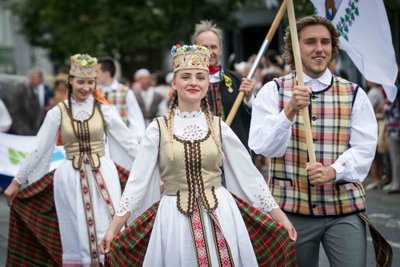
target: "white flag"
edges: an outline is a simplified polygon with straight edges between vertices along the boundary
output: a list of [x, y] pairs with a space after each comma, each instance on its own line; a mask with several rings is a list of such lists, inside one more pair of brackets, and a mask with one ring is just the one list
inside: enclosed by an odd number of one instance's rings
[[384, 5], [383, 0], [365, 0], [361, 1], [357, 0], [311, 0], [315, 7], [317, 15], [325, 17], [331, 20], [341, 34], [340, 41], [340, 49], [346, 52], [367, 81], [368, 80], [383, 86], [389, 101], [393, 101], [396, 97], [397, 89], [394, 85], [398, 71], [389, 23]]
[[[35, 148], [36, 140], [36, 136], [22, 136], [0, 133], [0, 174], [14, 177], [18, 172], [22, 163], [30, 152]], [[63, 147], [56, 146], [54, 149], [51, 160], [50, 171], [58, 167], [61, 163], [65, 157], [65, 153]]]

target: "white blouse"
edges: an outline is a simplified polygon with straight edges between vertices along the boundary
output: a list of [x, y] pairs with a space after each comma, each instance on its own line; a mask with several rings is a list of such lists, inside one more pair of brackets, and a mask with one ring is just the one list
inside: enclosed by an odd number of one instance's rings
[[[41, 127], [36, 137], [36, 144], [35, 149], [31, 152], [22, 165], [15, 179], [20, 184], [30, 184], [36, 181], [45, 175], [49, 170], [52, 155], [54, 146], [55, 146], [61, 123], [61, 111], [57, 106], [49, 110]], [[113, 146], [114, 153], [123, 154], [125, 159], [123, 163], [118, 163], [126, 168], [130, 168], [138, 148], [138, 142], [133, 136], [120, 118], [118, 113], [110, 106], [106, 105], [101, 105], [101, 110], [103, 114], [110, 146]], [[94, 102], [94, 98], [91, 96], [83, 102], [77, 102], [71, 99], [73, 118], [76, 120], [82, 121], [87, 119], [92, 115]], [[68, 102], [66, 99], [65, 102], [68, 107]]]
[[[224, 153], [223, 165], [226, 187], [229, 191], [237, 195], [259, 209], [266, 213], [278, 207], [263, 177], [252, 163], [250, 156], [247, 151], [238, 138], [227, 124], [221, 121], [222, 149]], [[153, 121], [147, 128], [145, 137], [142, 139], [140, 147], [124, 192], [122, 196], [119, 209], [116, 211], [116, 215], [121, 217], [125, 215], [128, 211], [132, 212], [133, 218], [137, 217], [153, 204], [160, 199], [160, 180], [157, 162], [158, 158], [159, 134], [159, 130], [157, 122]], [[207, 121], [203, 112], [182, 112], [176, 110], [173, 122], [173, 132], [178, 138], [191, 141], [201, 139], [205, 137], [208, 131]]]
[[[368, 174], [371, 163], [374, 157], [377, 141], [377, 124], [373, 108], [365, 92], [359, 87], [353, 106], [351, 120], [350, 138], [349, 142], [350, 146], [343, 154], [339, 156], [335, 163], [330, 166], [336, 170], [336, 180], [345, 180], [351, 182], [362, 182]], [[291, 137], [293, 122], [288, 119], [283, 110], [279, 113], [279, 95], [276, 83], [272, 81], [263, 86], [258, 94], [253, 104], [252, 115], [249, 137], [249, 146], [255, 153], [263, 155], [267, 157], [283, 157]], [[304, 81], [306, 86], [310, 86], [313, 92], [318, 92], [323, 90], [331, 84], [332, 75], [328, 68], [323, 75], [316, 80], [304, 74]]]

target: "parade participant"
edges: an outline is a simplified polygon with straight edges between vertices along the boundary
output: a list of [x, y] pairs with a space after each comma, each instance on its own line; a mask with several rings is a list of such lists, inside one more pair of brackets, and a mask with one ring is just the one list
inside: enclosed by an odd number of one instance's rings
[[100, 84], [99, 88], [109, 103], [111, 103], [118, 111], [123, 121], [129, 128], [135, 137], [140, 138], [144, 135], [145, 129], [145, 123], [142, 112], [139, 106], [135, 96], [132, 90], [120, 83], [115, 79], [116, 67], [114, 61], [110, 58], [100, 58], [96, 67], [97, 79]]
[[244, 78], [229, 70], [222, 67], [220, 61], [222, 53], [222, 30], [210, 21], [201, 21], [196, 26], [192, 41], [197, 45], [201, 45], [206, 47], [211, 51], [209, 71], [210, 75], [209, 80], [210, 82], [208, 96], [208, 101], [215, 116], [218, 116], [225, 120], [229, 113], [238, 95], [239, 91], [243, 91], [245, 95], [244, 102], [240, 107], [231, 125], [232, 130], [239, 138], [247, 150], [248, 148], [248, 141], [251, 116], [251, 108], [254, 98], [253, 91], [256, 84], [254, 81]]
[[146, 127], [156, 117], [165, 115], [167, 111], [167, 102], [160, 93], [156, 92], [154, 87], [151, 86], [152, 80], [151, 73], [146, 69], [140, 69], [136, 71], [134, 76], [135, 82], [134, 88], [136, 97], [140, 108], [141, 108], [145, 121]]
[[[372, 106], [365, 92], [357, 85], [332, 74], [328, 68], [328, 64], [337, 57], [339, 36], [331, 22], [324, 18], [316, 16], [309, 16], [298, 20], [297, 27], [305, 87], [296, 86], [296, 71], [268, 83], [261, 89], [253, 105], [249, 145], [255, 152], [272, 158], [271, 182], [272, 194], [298, 231], [298, 239], [296, 243], [297, 258], [299, 266], [318, 266], [319, 250], [321, 241], [331, 266], [366, 266], [366, 225], [357, 213], [365, 211], [365, 194], [362, 183], [367, 175], [373, 159], [377, 142], [377, 124]], [[309, 105], [311, 125], [317, 163], [309, 163], [302, 119], [298, 112]], [[288, 27], [284, 39], [284, 58], [287, 64], [294, 65], [291, 37]]]
[[[171, 49], [174, 70], [169, 111], [167, 117], [159, 117], [150, 124], [140, 148], [117, 212], [100, 245], [102, 251], [108, 253], [107, 257], [109, 266], [195, 266], [282, 266], [292, 266], [295, 260], [294, 251], [290, 241], [296, 240], [296, 232], [292, 225], [272, 197], [266, 183], [251, 161], [250, 156], [238, 138], [228, 126], [212, 115], [207, 102], [209, 50], [202, 46], [177, 46]], [[131, 226], [123, 232], [110, 244], [130, 217], [137, 218]], [[160, 197], [159, 182], [161, 178], [164, 183], [164, 194], [158, 204]], [[222, 166], [226, 177], [226, 188], [221, 185]], [[275, 222], [264, 214], [270, 213]], [[251, 203], [253, 207], [239, 197]]]
[[[68, 79], [68, 99], [49, 110], [37, 136], [37, 146], [23, 164], [20, 170], [5, 193], [8, 204], [12, 207], [12, 215], [15, 211], [21, 216], [20, 221], [15, 222], [11, 214], [9, 247], [7, 265], [27, 266], [45, 263], [56, 266], [98, 266], [104, 261], [103, 256], [98, 253], [98, 242], [105, 232], [120, 200], [121, 190], [119, 178], [116, 167], [112, 160], [105, 156], [105, 133], [107, 137], [111, 155], [123, 167], [130, 168], [138, 147], [138, 143], [124, 124], [117, 113], [96, 91], [96, 58], [85, 55], [78, 54], [71, 57], [71, 66]], [[58, 133], [60, 133], [66, 154], [66, 159], [48, 179], [49, 175], [45, 175], [48, 171]], [[53, 196], [56, 210], [56, 220], [52, 222], [51, 211]], [[54, 182], [54, 191], [47, 191], [47, 198], [43, 197], [42, 191], [52, 187]], [[22, 247], [15, 244], [16, 240], [23, 240], [28, 239]], [[54, 235], [41, 238], [41, 230]], [[62, 260], [57, 258], [57, 253], [62, 248]], [[30, 229], [20, 233], [25, 225], [30, 225]], [[42, 199], [37, 205], [30, 205], [37, 202], [35, 197]], [[29, 186], [18, 193], [19, 189], [25, 185]], [[26, 243], [31, 239], [40, 241], [28, 243], [31, 247]], [[57, 242], [61, 237], [61, 246]]]

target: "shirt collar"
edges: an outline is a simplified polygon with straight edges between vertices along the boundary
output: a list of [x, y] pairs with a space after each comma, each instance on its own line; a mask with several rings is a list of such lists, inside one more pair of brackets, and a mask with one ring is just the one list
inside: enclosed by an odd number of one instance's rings
[[303, 73], [304, 77], [304, 81], [305, 85], [310, 86], [311, 86], [312, 91], [316, 91], [316, 92], [324, 90], [331, 85], [332, 79], [332, 74], [328, 68], [327, 68], [323, 74], [319, 77], [315, 79], [314, 79]]
[[118, 90], [118, 86], [119, 84], [117, 80], [115, 78], [110, 86], [104, 85], [101, 86], [101, 88], [104, 94], [105, 93], [109, 93], [109, 92]]

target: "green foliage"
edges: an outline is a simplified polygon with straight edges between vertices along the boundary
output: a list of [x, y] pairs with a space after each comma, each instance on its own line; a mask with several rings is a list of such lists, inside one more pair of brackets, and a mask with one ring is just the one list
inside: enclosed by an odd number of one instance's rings
[[26, 36], [32, 45], [47, 48], [53, 61], [61, 65], [65, 63], [69, 56], [78, 52], [92, 54], [96, 56], [110, 55], [121, 59], [123, 65], [139, 59], [136, 55], [148, 55], [157, 50], [167, 50], [176, 42], [189, 42], [195, 23], [202, 19], [212, 19], [222, 27], [232, 27], [236, 24], [232, 15], [245, 0], [199, 0], [195, 1], [173, 0], [121, 0], [117, 1], [109, 0], [71, 0], [67, 1], [53, 0], [24, 0], [13, 6], [13, 10], [20, 20], [22, 33]]

